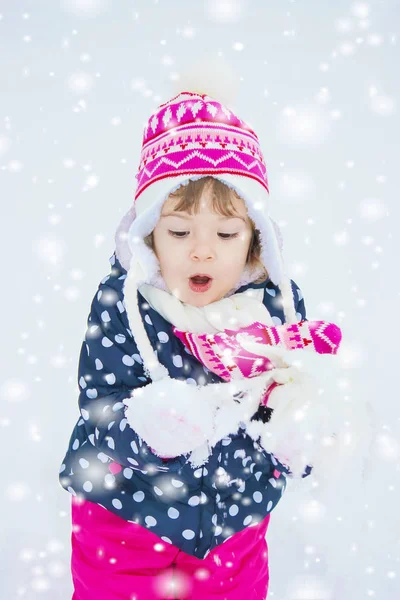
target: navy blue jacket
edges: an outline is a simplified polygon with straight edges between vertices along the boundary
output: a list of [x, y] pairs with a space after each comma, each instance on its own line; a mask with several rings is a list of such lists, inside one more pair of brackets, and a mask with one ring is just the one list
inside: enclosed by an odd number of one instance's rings
[[[60, 471], [60, 485], [71, 493], [101, 505], [126, 520], [138, 523], [188, 554], [201, 558], [232, 535], [264, 519], [278, 503], [286, 486], [286, 477], [292, 473], [248, 436], [243, 429], [217, 443], [207, 463], [196, 470], [188, 463], [189, 454], [170, 459], [159, 458], [126, 422], [123, 401], [133, 389], [152, 382], [144, 374], [140, 355], [129, 327], [122, 287], [127, 274], [114, 254], [110, 259], [111, 273], [102, 280], [92, 301], [85, 339], [82, 344], [78, 372], [80, 418], [74, 427]], [[209, 384], [224, 381], [201, 364], [172, 332], [172, 325], [148, 305], [144, 297], [138, 292], [139, 308], [147, 334], [160, 362], [167, 368], [171, 377], [186, 380], [190, 378], [196, 381], [201, 374]], [[237, 292], [242, 292], [249, 288], [264, 288], [264, 302], [277, 326], [284, 322], [279, 288], [268, 280], [260, 284], [252, 283], [241, 287]], [[306, 319], [304, 300], [296, 284], [292, 282], [298, 321]], [[112, 473], [109, 467], [114, 462], [122, 467], [121, 471]], [[310, 474], [312, 468], [308, 466], [302, 477]]]

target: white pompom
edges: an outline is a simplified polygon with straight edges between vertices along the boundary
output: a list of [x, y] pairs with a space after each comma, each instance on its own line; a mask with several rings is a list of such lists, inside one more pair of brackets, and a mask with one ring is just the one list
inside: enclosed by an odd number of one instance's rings
[[240, 84], [239, 74], [235, 71], [230, 63], [222, 57], [217, 55], [209, 54], [198, 59], [195, 63], [191, 62], [181, 71], [178, 79], [173, 82], [172, 87], [171, 97], [175, 96], [182, 92], [194, 92], [208, 95], [212, 98], [220, 102], [232, 110], [237, 100]]

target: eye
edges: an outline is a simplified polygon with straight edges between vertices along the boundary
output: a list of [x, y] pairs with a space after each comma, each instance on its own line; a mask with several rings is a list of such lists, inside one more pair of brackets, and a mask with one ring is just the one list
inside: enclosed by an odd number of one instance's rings
[[222, 237], [222, 239], [232, 239], [238, 236], [240, 234], [236, 233], [228, 234], [223, 233], [219, 233], [220, 236], [228, 236], [226, 237]]
[[[221, 233], [217, 234], [222, 237], [220, 238], [225, 240], [232, 239], [238, 236], [240, 234], [238, 233], [231, 233], [233, 234], [225, 233]], [[173, 236], [179, 238], [184, 238], [187, 232], [176, 231], [168, 230], [169, 233]]]
[[175, 237], [182, 238], [188, 232], [184, 232], [168, 230], [169, 233]]

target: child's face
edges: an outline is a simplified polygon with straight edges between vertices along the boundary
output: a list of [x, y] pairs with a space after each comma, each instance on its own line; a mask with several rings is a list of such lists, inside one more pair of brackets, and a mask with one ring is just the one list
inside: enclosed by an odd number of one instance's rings
[[[239, 279], [245, 266], [252, 235], [252, 228], [244, 201], [233, 196], [232, 202], [239, 217], [225, 217], [212, 211], [212, 203], [209, 189], [205, 188], [200, 199], [200, 208], [198, 214], [192, 215], [183, 211], [170, 215], [178, 201], [170, 196], [164, 203], [159, 220], [153, 232], [154, 250], [160, 264], [161, 274], [170, 292], [183, 302], [195, 306], [201, 307], [223, 298], [229, 290], [233, 288]], [[212, 279], [210, 287], [207, 291], [195, 291], [190, 284], [190, 277], [198, 273], [209, 275]]]

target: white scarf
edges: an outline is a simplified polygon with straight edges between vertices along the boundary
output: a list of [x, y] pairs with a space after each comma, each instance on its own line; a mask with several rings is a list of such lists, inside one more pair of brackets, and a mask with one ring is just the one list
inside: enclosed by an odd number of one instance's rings
[[268, 310], [263, 303], [264, 288], [249, 288], [245, 292], [237, 293], [209, 304], [203, 307], [198, 307], [182, 302], [174, 295], [150, 284], [143, 283], [137, 287], [150, 306], [180, 331], [196, 333], [213, 333], [227, 329], [235, 330], [241, 327], [250, 325], [256, 321], [271, 326], [275, 325]]

